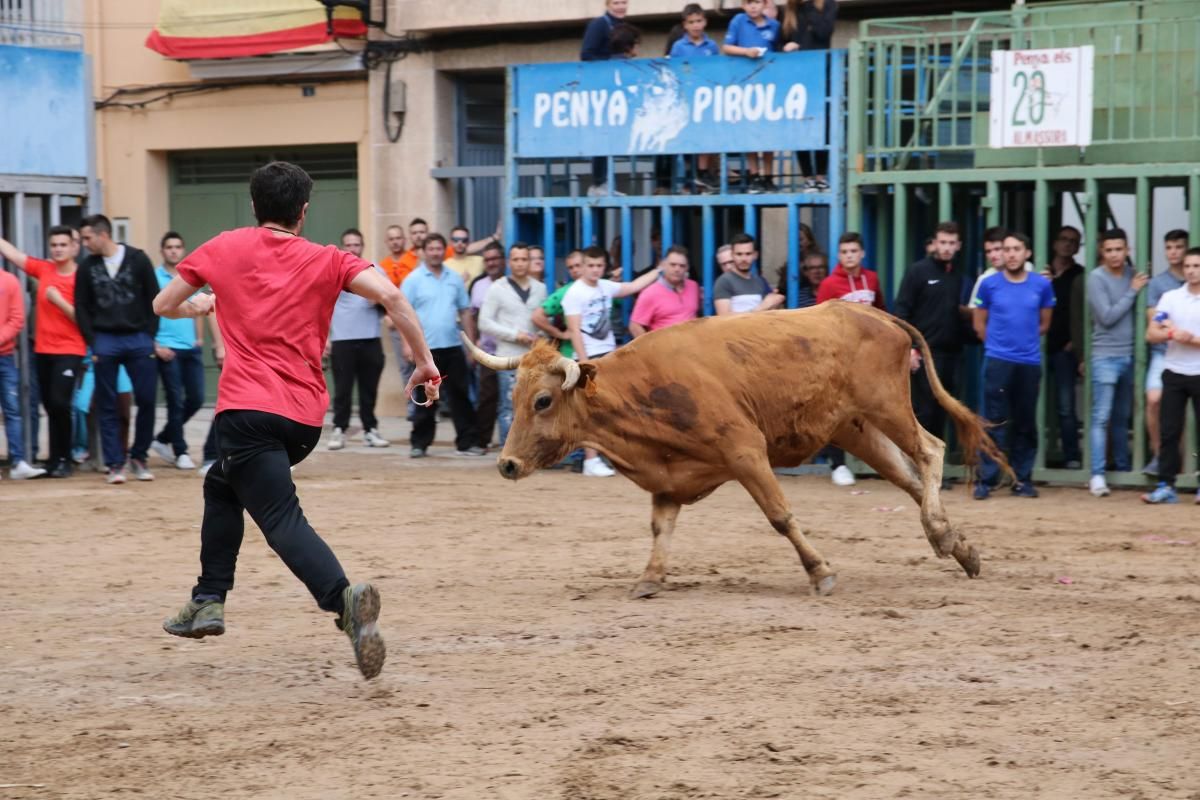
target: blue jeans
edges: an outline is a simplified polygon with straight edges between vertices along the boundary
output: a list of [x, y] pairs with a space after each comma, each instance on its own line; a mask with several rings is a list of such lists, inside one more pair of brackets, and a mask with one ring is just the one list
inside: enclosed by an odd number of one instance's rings
[[24, 443], [24, 433], [20, 403], [20, 382], [15, 353], [13, 355], [0, 356], [0, 410], [3, 414], [10, 463], [14, 465], [26, 459]]
[[94, 354], [96, 409], [100, 424], [104, 464], [110, 468], [118, 468], [124, 465], [126, 458], [124, 443], [120, 441], [117, 401], [117, 382], [119, 367], [124, 366], [133, 385], [134, 402], [137, 407], [133, 444], [128, 454], [130, 458], [145, 462], [154, 433], [155, 411], [157, 387], [157, 362], [154, 357], [153, 338], [148, 333], [115, 334], [96, 332], [93, 350]]
[[517, 375], [515, 370], [498, 371], [499, 389], [499, 410], [498, 414], [499, 430], [499, 443], [503, 448], [514, 417], [512, 396], [516, 381]]
[[1065, 461], [1081, 461], [1079, 433], [1079, 424], [1076, 409], [1076, 385], [1078, 377], [1078, 359], [1073, 352], [1061, 350], [1049, 355], [1049, 365], [1053, 380], [1054, 397], [1063, 457]]
[[163, 384], [167, 407], [167, 422], [156, 438], [158, 442], [172, 445], [176, 457], [187, 453], [188, 448], [184, 435], [184, 425], [203, 405], [205, 380], [203, 359], [201, 348], [173, 349], [175, 356], [171, 361], [158, 361], [158, 374]]
[[1134, 360], [1132, 356], [1116, 357], [1095, 357], [1091, 358], [1092, 405], [1089, 435], [1091, 448], [1091, 475], [1104, 475], [1106, 468], [1108, 437], [1111, 431], [1114, 460], [1117, 471], [1129, 471], [1132, 467], [1128, 437], [1131, 421], [1133, 398], [1133, 370]]
[[[1006, 454], [1018, 480], [1024, 482], [1030, 481], [1037, 450], [1036, 412], [1041, 380], [1041, 366], [987, 358], [984, 367], [984, 403], [983, 416], [995, 426], [990, 433], [998, 448]], [[979, 472], [980, 481], [990, 486], [996, 485], [999, 468], [995, 462], [983, 454]]]

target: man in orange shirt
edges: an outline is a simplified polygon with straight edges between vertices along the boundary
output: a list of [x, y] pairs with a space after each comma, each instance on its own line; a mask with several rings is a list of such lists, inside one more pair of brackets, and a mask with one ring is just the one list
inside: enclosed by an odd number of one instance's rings
[[389, 255], [378, 262], [378, 266], [383, 270], [393, 284], [399, 287], [407, 273], [401, 271], [401, 261], [405, 252], [406, 238], [402, 225], [391, 225], [386, 229], [385, 240]]
[[428, 225], [426, 221], [418, 217], [409, 222], [409, 241], [412, 247], [399, 258], [399, 271], [401, 283], [421, 262], [423, 254], [423, 246], [428, 230]]

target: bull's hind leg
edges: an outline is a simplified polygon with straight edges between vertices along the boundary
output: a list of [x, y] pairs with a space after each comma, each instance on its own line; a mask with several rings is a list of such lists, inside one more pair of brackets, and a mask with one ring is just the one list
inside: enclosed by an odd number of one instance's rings
[[648, 564], [641, 578], [631, 592], [631, 598], [636, 599], [650, 597], [662, 591], [671, 538], [681, 506], [667, 495], [655, 494], [653, 499], [651, 527], [653, 536], [652, 553]]
[[836, 584], [836, 574], [825, 560], [804, 535], [764, 454], [740, 459], [732, 465], [737, 479], [752, 496], [776, 531], [787, 538], [795, 548], [816, 594], [826, 595], [832, 592]]
[[950, 524], [940, 497], [944, 443], [919, 426], [913, 417], [912, 430], [906, 434], [903, 429], [897, 433], [898, 443], [872, 424], [865, 424], [860, 432], [856, 429], [840, 432], [836, 442], [868, 464], [882, 476], [906, 492], [918, 503], [926, 536], [937, 555], [942, 558], [953, 556], [969, 577], [977, 577], [980, 571], [980, 560], [977, 550]]

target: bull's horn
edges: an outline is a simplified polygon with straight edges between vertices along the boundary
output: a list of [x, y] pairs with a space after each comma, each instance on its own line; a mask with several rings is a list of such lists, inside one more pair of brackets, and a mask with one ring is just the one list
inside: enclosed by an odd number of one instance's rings
[[577, 383], [581, 374], [579, 366], [574, 360], [561, 356], [556, 364], [556, 368], [561, 370], [564, 374], [565, 378], [561, 388], [565, 391], [573, 389]]
[[521, 356], [504, 358], [489, 354], [475, 345], [466, 334], [460, 331], [460, 337], [477, 362], [486, 367], [495, 371], [506, 371], [516, 369], [521, 361]]

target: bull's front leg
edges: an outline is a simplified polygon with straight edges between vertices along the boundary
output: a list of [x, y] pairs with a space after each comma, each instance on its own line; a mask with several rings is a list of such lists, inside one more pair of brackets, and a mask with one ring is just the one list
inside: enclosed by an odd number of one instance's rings
[[631, 593], [633, 599], [650, 597], [662, 591], [671, 537], [681, 505], [664, 494], [654, 494], [652, 500], [652, 512], [651, 527], [653, 538], [651, 558], [643, 574]]

